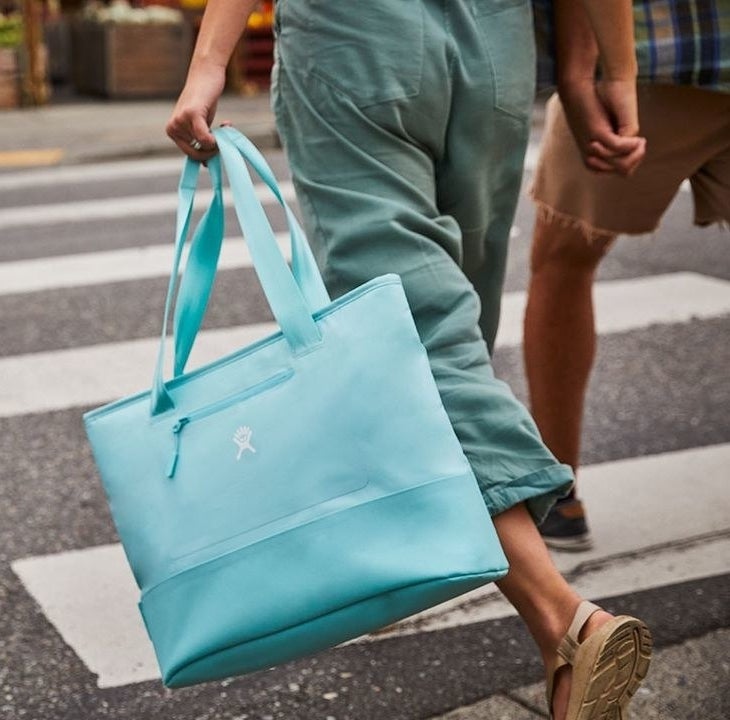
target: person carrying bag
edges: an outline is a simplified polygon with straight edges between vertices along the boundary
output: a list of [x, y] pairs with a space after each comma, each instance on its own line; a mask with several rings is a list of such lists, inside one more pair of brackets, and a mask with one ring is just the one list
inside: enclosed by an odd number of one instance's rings
[[[214, 131], [220, 154], [207, 162], [214, 186], [213, 198], [192, 239], [188, 263], [178, 289], [177, 276], [190, 222], [200, 164], [186, 159], [180, 185], [174, 262], [166, 299], [160, 348], [151, 390], [86, 413], [85, 424], [119, 534], [141, 593], [140, 608], [167, 687], [179, 687], [265, 668], [351, 639], [504, 576], [509, 567], [469, 464], [444, 409], [398, 275], [382, 275], [331, 302], [303, 234], [263, 157], [245, 137], [229, 126]], [[228, 176], [237, 212], [259, 279], [281, 331], [203, 367], [186, 373], [185, 366], [208, 303], [223, 235], [222, 164]], [[257, 197], [243, 158], [255, 168], [285, 208], [291, 235], [293, 263], [288, 267]], [[175, 377], [163, 381], [167, 322], [175, 298]]]

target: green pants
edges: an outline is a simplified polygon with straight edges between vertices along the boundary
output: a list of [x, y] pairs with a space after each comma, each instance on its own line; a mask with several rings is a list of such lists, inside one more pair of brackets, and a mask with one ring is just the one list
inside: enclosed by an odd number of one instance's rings
[[573, 482], [570, 469], [558, 463], [541, 441], [533, 421], [505, 384], [495, 379], [489, 353], [496, 333], [509, 234], [519, 192], [534, 86], [534, 53], [529, 0], [278, 0], [276, 12], [277, 55], [273, 79], [274, 107], [309, 237], [331, 294], [338, 296], [376, 276], [392, 272], [400, 275], [446, 409], [474, 470], [490, 513], [496, 514], [524, 500], [538, 521]]

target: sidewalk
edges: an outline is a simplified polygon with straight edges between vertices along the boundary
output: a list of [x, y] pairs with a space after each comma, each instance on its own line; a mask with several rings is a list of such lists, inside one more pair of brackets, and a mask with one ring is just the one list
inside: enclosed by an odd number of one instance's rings
[[[165, 136], [164, 127], [174, 105], [174, 100], [127, 102], [82, 99], [75, 103], [0, 112], [0, 121], [3, 131], [0, 135], [0, 169], [61, 164], [74, 164], [170, 154], [178, 152], [177, 147]], [[217, 123], [227, 119], [253, 140], [259, 147], [270, 148], [278, 145], [268, 92], [249, 97], [225, 96], [221, 99], [216, 117]]]
[[[655, 651], [648, 677], [632, 701], [628, 720], [721, 720], [727, 717], [730, 700], [730, 666], [727, 650], [730, 645], [730, 630], [722, 629], [677, 645]], [[547, 717], [544, 695], [544, 685], [541, 683], [503, 694], [493, 696], [473, 705], [455, 710], [432, 720], [538, 720]]]

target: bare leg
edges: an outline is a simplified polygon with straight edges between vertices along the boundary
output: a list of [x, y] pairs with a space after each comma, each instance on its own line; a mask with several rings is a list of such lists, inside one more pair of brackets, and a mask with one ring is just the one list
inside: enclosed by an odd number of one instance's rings
[[[524, 620], [540, 651], [543, 661], [548, 671], [554, 661], [558, 645], [568, 628], [581, 599], [560, 574], [554, 565], [551, 557], [531, 517], [524, 504], [520, 504], [494, 517], [494, 523], [502, 545], [510, 564], [510, 573], [496, 584]], [[570, 689], [570, 668], [566, 666], [560, 670], [556, 679], [553, 707], [555, 720], [564, 718], [567, 707]], [[606, 612], [598, 612], [590, 618], [585, 627], [581, 640], [613, 617]]]
[[530, 396], [531, 410], [545, 442], [558, 459], [578, 470], [584, 395], [595, 354], [595, 334], [592, 295], [592, 286], [595, 270], [614, 238], [604, 235], [588, 241], [580, 230], [538, 217], [534, 231], [531, 261], [531, 273], [524, 331], [524, 355]]

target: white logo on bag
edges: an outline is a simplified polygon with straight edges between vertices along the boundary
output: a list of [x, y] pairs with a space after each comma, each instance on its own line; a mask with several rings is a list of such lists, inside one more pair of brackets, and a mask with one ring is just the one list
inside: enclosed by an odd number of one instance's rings
[[241, 426], [234, 432], [233, 441], [238, 446], [238, 452], [236, 460], [240, 460], [244, 451], [249, 449], [252, 453], [256, 453], [255, 449], [251, 444], [252, 430], [246, 426]]

